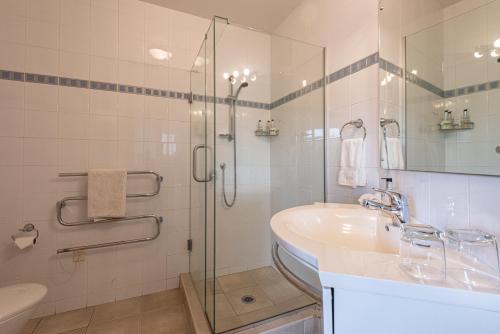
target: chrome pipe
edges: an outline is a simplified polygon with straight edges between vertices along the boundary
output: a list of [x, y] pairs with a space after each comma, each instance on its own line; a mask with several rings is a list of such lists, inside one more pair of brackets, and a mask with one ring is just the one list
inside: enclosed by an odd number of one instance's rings
[[272, 247], [272, 259], [278, 270], [286, 279], [298, 289], [306, 294], [314, 300], [317, 304], [322, 305], [322, 296], [321, 292], [311, 285], [296, 275], [288, 269], [279, 256], [278, 250], [280, 245], [275, 241]]

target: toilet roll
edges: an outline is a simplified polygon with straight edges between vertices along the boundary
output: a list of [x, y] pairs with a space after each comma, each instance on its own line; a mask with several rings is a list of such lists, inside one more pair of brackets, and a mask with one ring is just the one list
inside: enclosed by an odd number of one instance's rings
[[36, 236], [31, 234], [32, 233], [19, 233], [17, 234], [12, 236], [15, 245], [21, 250], [31, 246], [34, 246]]

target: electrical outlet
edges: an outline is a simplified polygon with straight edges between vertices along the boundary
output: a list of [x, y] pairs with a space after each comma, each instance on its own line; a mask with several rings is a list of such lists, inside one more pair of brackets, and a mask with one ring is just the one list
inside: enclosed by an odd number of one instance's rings
[[73, 261], [74, 263], [83, 262], [85, 261], [85, 255], [84, 251], [75, 251], [77, 252], [73, 252]]

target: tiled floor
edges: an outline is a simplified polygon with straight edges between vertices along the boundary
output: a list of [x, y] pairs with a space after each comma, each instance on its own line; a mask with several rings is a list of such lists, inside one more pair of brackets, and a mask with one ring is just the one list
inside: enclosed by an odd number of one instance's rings
[[[314, 301], [290, 284], [281, 274], [271, 267], [264, 267], [258, 269], [219, 277], [215, 281], [215, 287], [209, 290], [215, 289], [215, 312], [215, 318], [216, 332], [219, 333], [256, 322], [306, 306], [314, 304]], [[242, 296], [253, 296], [256, 300], [247, 304], [242, 301]], [[207, 305], [209, 308], [212, 303], [207, 301]]]
[[32, 320], [21, 334], [161, 334], [190, 334], [184, 304], [184, 298], [180, 289], [175, 289], [157, 293], [96, 306]]

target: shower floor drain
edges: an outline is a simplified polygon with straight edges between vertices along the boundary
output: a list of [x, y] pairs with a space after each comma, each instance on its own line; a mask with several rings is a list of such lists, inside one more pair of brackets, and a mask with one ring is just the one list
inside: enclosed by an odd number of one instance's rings
[[242, 297], [241, 300], [244, 304], [250, 304], [254, 302], [255, 302], [255, 297], [250, 295], [246, 295]]

